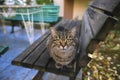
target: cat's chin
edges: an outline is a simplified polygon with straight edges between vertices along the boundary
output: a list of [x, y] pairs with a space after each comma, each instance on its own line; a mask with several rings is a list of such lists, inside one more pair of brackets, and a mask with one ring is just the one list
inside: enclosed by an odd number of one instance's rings
[[60, 49], [60, 52], [66, 52], [67, 49]]

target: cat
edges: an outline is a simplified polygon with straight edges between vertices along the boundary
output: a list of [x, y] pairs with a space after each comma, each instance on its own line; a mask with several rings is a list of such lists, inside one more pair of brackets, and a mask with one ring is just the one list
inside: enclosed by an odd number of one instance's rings
[[63, 28], [65, 27], [60, 26], [57, 28], [51, 27], [50, 30], [51, 34], [48, 40], [47, 41], [46, 46], [47, 44], [47, 48], [51, 57], [53, 58], [54, 61], [55, 59], [56, 65], [55, 63], [56, 67], [57, 68], [63, 68], [61, 67], [66, 66], [70, 64], [74, 59], [76, 55], [77, 43], [78, 43], [77, 40], [76, 33], [77, 29], [78, 28], [74, 27], [70, 30]]

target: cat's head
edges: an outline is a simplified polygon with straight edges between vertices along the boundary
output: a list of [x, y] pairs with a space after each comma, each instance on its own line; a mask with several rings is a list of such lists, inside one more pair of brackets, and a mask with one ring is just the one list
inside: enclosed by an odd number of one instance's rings
[[75, 40], [76, 32], [76, 27], [74, 27], [70, 30], [65, 29], [64, 27], [60, 27], [56, 29], [57, 28], [52, 27], [50, 28], [51, 34], [51, 36], [53, 40], [53, 44], [57, 47], [61, 49], [66, 49], [71, 46], [73, 46]]

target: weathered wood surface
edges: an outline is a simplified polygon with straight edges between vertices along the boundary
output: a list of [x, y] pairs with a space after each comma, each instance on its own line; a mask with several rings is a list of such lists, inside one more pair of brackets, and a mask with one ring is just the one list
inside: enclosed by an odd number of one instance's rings
[[110, 15], [116, 16], [120, 17], [120, 0], [93, 0], [89, 5], [95, 8], [105, 11], [106, 15], [108, 13]]
[[81, 52], [82, 54], [80, 56], [80, 62], [79, 62], [81, 67], [86, 66], [90, 59], [90, 58], [87, 57], [87, 54], [90, 53], [91, 53], [96, 49], [99, 42], [104, 40], [109, 32], [110, 30], [114, 29], [114, 26], [116, 22], [116, 20], [111, 17], [110, 16], [96, 10], [94, 8], [88, 7], [86, 11], [83, 16], [82, 22], [81, 37], [81, 45], [80, 49], [81, 47]]
[[35, 47], [38, 47], [43, 40], [47, 37], [49, 37], [47, 36], [51, 33], [47, 32], [49, 33], [45, 33], [44, 36], [43, 36], [39, 39], [34, 42], [34, 44], [33, 44], [24, 51], [17, 57], [12, 61], [12, 64], [19, 65], [21, 65], [21, 62], [31, 53], [37, 48]]
[[87, 13], [88, 11], [88, 15], [87, 18], [89, 23], [90, 29], [91, 27], [91, 32], [94, 38], [98, 40], [104, 40], [106, 36], [112, 28], [113, 30], [114, 28], [114, 26], [116, 22], [116, 20], [115, 20], [111, 17], [107, 15], [100, 12], [94, 10], [94, 8], [88, 8]]
[[[75, 68], [77, 69], [75, 72], [74, 67], [69, 68], [65, 68], [61, 70], [59, 70], [55, 67], [55, 63], [51, 58], [49, 55], [49, 51], [48, 53], [46, 46], [46, 42], [48, 38], [49, 34], [50, 36], [50, 31], [47, 31], [44, 35], [35, 42], [29, 47], [24, 51], [17, 57], [12, 61], [12, 64], [21, 66], [29, 68], [33, 68], [39, 70], [43, 72], [47, 71], [48, 72], [52, 72], [58, 74], [64, 75], [71, 76], [71, 77], [76, 76], [80, 68]], [[77, 31], [78, 29], [76, 36], [78, 36], [79, 38], [80, 34], [80, 28], [81, 30], [80, 26], [81, 24], [79, 20], [63, 20], [61, 21], [56, 25], [53, 27], [63, 26], [68, 29], [71, 29], [73, 27], [77, 27]], [[73, 66], [74, 66], [74, 64], [70, 64]], [[78, 51], [80, 51], [79, 49]]]
[[[101, 11], [97, 10], [93, 7], [88, 7], [83, 16], [82, 22], [81, 37], [81, 52], [82, 54], [80, 56], [80, 62], [79, 62], [81, 67], [83, 67], [87, 65], [87, 64], [90, 60], [89, 56], [88, 58], [88, 53], [93, 53], [94, 51], [97, 47], [99, 42], [104, 40], [110, 31], [110, 30], [114, 29], [114, 26], [117, 21], [112, 17], [109, 15], [108, 15]], [[92, 2], [91, 5], [94, 3], [95, 4], [99, 4], [102, 0], [101, 1], [99, 0], [97, 1], [99, 2], [95, 1], [97, 2]], [[106, 4], [108, 3], [104, 3], [104, 1], [103, 0], [103, 3]], [[108, 6], [109, 5], [107, 5], [106, 10]], [[115, 4], [114, 5], [115, 7]]]
[[32, 80], [40, 80], [42, 77], [43, 76], [44, 72], [39, 71], [36, 75]]
[[[21, 62], [25, 60], [27, 56], [28, 58], [29, 54], [30, 56], [32, 52], [35, 51], [38, 46], [50, 35], [50, 31], [47, 32], [40, 38], [34, 42], [35, 43], [30, 46], [18, 56], [12, 61], [12, 64], [18, 65], [22, 65]], [[62, 22], [63, 22], [65, 21], [61, 21], [61, 22], [59, 22], [56, 26], [60, 24]], [[42, 48], [39, 50], [40, 51]]]

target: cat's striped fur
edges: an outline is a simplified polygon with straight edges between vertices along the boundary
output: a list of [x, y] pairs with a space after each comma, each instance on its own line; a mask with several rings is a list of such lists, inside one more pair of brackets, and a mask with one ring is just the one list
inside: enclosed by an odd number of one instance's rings
[[50, 28], [51, 34], [47, 42], [47, 48], [51, 57], [55, 60], [56, 64], [57, 69], [58, 68], [61, 68], [62, 66], [66, 66], [71, 63], [74, 58], [75, 58], [77, 46], [76, 47], [77, 43], [77, 37], [75, 36], [76, 34], [76, 27], [74, 27], [70, 30], [68, 30], [63, 27], [59, 27], [56, 29], [53, 27]]

